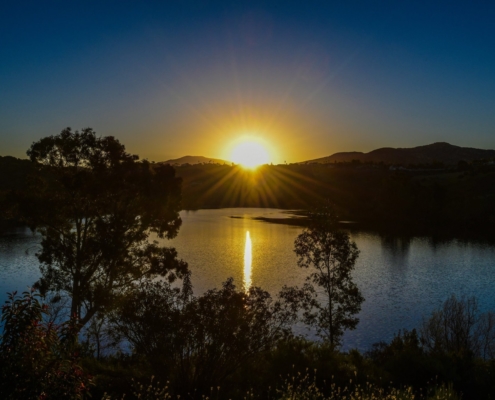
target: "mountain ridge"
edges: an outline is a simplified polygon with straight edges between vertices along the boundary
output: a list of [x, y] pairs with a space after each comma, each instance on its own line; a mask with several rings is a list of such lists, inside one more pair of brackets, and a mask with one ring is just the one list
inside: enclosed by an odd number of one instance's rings
[[495, 150], [487, 149], [479, 149], [468, 147], [463, 147], [452, 145], [446, 142], [434, 142], [436, 143], [409, 148], [399, 148], [385, 147], [376, 149], [367, 153], [361, 152], [339, 152], [328, 156], [302, 162], [303, 163], [319, 163], [350, 162], [354, 160], [358, 160], [362, 162], [383, 162], [387, 164], [430, 164], [434, 162], [441, 162], [445, 164], [456, 164], [460, 161], [464, 161], [468, 162], [473, 160], [491, 158], [495, 157]]
[[226, 160], [219, 159], [206, 157], [202, 156], [192, 156], [188, 155], [176, 159], [172, 159], [158, 163], [163, 164], [177, 165], [190, 164], [210, 163], [223, 164], [231, 164], [231, 162]]

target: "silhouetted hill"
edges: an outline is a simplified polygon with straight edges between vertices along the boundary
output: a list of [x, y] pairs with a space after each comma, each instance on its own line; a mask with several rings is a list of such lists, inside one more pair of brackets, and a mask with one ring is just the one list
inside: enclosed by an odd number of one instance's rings
[[434, 162], [440, 162], [451, 165], [456, 164], [462, 160], [467, 162], [482, 159], [487, 159], [495, 157], [495, 150], [489, 150], [461, 147], [442, 142], [433, 143], [433, 144], [411, 148], [380, 148], [367, 153], [357, 152], [344, 152], [336, 153], [330, 156], [307, 161], [309, 163], [319, 163], [350, 162], [354, 160], [358, 160], [362, 162], [383, 162], [387, 164], [430, 164]]
[[160, 163], [174, 165], [192, 164], [190, 165], [197, 164], [207, 163], [226, 164], [231, 164], [231, 162], [225, 160], [205, 157], [203, 156], [186, 156], [175, 159], [171, 159]]

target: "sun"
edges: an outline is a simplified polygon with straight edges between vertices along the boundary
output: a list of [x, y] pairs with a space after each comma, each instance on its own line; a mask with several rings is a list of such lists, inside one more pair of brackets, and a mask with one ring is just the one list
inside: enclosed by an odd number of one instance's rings
[[239, 164], [247, 168], [253, 169], [261, 165], [269, 163], [270, 159], [269, 153], [263, 144], [258, 141], [246, 139], [235, 145], [232, 150], [230, 158], [234, 163]]

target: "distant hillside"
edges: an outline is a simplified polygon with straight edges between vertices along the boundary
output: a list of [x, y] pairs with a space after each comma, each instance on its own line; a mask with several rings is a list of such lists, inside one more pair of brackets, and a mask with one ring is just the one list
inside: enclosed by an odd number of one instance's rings
[[349, 162], [353, 160], [358, 160], [362, 162], [383, 162], [387, 164], [429, 164], [435, 162], [442, 162], [446, 164], [456, 164], [462, 160], [469, 162], [478, 159], [489, 159], [495, 157], [495, 150], [488, 150], [471, 148], [455, 146], [444, 142], [438, 142], [433, 144], [411, 148], [380, 148], [367, 153], [357, 152], [340, 152], [327, 157], [306, 161], [308, 163], [320, 163]]
[[35, 168], [33, 163], [29, 160], [25, 159], [20, 159], [10, 156], [0, 156], [0, 193], [3, 191], [24, 189], [26, 185], [27, 176], [34, 172]]
[[168, 160], [160, 163], [173, 165], [194, 164], [208, 163], [225, 164], [231, 164], [231, 162], [226, 160], [211, 158], [206, 157], [202, 156], [185, 156], [180, 158]]

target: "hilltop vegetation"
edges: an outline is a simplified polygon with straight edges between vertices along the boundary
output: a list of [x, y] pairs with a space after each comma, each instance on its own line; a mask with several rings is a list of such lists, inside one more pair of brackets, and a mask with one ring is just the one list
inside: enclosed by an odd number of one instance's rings
[[380, 164], [355, 162], [330, 164], [298, 164], [273, 166], [267, 165], [260, 167], [253, 173], [236, 166], [218, 165], [195, 165], [176, 167], [177, 175], [183, 179], [183, 208], [190, 209], [232, 207], [273, 207], [289, 209], [306, 209], [322, 199], [331, 199], [337, 206], [342, 219], [356, 221], [365, 226], [377, 229], [404, 228], [427, 231], [436, 230], [454, 230], [466, 233], [489, 231], [495, 222], [495, 211], [492, 206], [495, 202], [495, 165], [486, 160], [468, 163], [463, 161], [454, 167], [448, 168], [441, 164], [413, 166], [398, 168]]
[[[232, 165], [209, 163], [175, 166], [177, 176], [182, 178], [182, 209], [190, 209], [236, 207], [273, 207], [285, 209], [307, 209], [323, 199], [331, 199], [336, 205], [342, 219], [358, 222], [361, 227], [376, 229], [405, 229], [426, 233], [446, 231], [469, 235], [492, 231], [495, 224], [495, 166], [493, 159], [461, 161], [452, 167], [439, 163], [392, 166], [380, 163], [358, 161], [323, 164], [264, 165], [254, 172]], [[30, 161], [3, 156], [0, 160], [0, 196], [4, 199], [7, 192], [25, 188], [28, 177], [34, 170]], [[3, 215], [4, 222], [10, 217]]]

